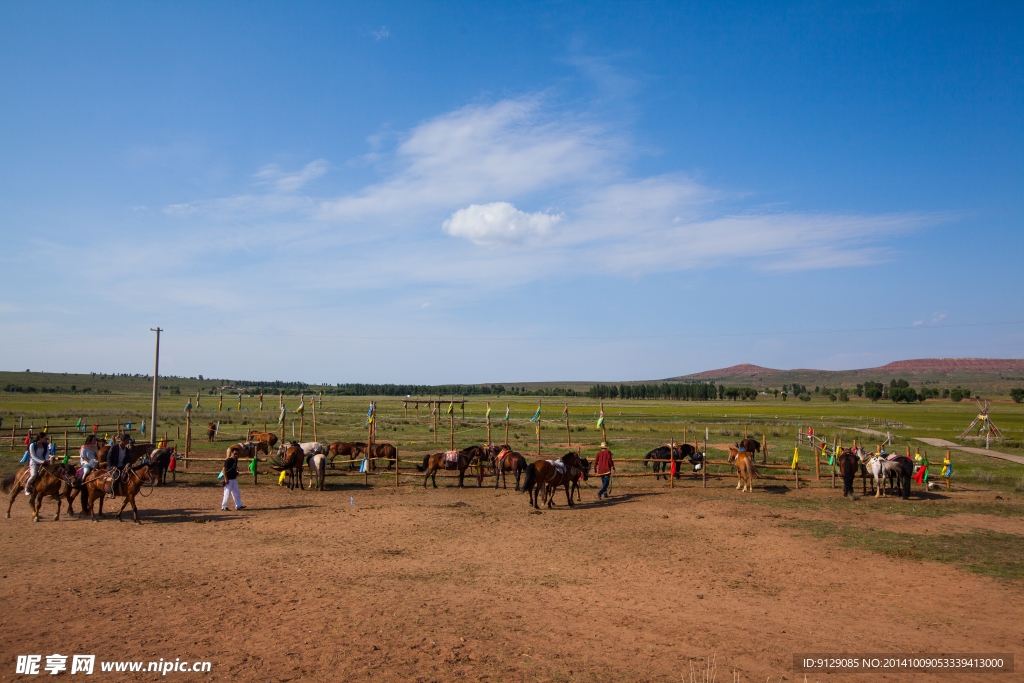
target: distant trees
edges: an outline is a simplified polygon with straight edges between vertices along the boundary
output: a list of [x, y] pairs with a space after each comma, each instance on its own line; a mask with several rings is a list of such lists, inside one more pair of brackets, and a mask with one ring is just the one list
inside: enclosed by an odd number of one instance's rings
[[1015, 388], [1011, 389], [1009, 393], [1012, 400], [1016, 403], [1020, 403], [1024, 402], [1024, 388]]

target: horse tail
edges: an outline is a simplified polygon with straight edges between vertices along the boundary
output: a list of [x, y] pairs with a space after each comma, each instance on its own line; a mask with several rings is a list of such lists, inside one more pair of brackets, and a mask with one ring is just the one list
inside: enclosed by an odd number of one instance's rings
[[910, 461], [909, 466], [902, 467], [902, 495], [903, 499], [908, 499], [911, 491], [911, 481], [913, 474], [913, 465]]
[[424, 472], [427, 468], [430, 455], [428, 454], [423, 457], [423, 462], [422, 466], [417, 464], [415, 467], [418, 472]]
[[0, 489], [4, 493], [9, 493], [13, 486], [16, 478], [16, 474], [9, 474], [3, 478], [2, 483], [0, 483]]
[[536, 463], [533, 463], [526, 467], [525, 473], [526, 471], [524, 482], [521, 488], [520, 492], [524, 492], [528, 490], [532, 490], [536, 483]]
[[752, 456], [749, 460], [749, 464], [751, 476], [758, 479], [762, 478], [762, 475], [758, 471], [756, 466], [756, 462]]

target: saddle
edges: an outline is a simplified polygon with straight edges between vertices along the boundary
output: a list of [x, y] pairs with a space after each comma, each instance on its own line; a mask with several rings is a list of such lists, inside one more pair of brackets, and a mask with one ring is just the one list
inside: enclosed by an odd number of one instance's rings
[[510, 451], [506, 450], [507, 449], [502, 449], [499, 454], [495, 457], [495, 462], [499, 463], [509, 455]]
[[564, 476], [566, 473], [566, 466], [562, 461], [558, 460], [548, 460], [547, 462], [553, 466]]
[[445, 467], [446, 470], [451, 470], [458, 469], [459, 459], [459, 451], [446, 451], [444, 459]]

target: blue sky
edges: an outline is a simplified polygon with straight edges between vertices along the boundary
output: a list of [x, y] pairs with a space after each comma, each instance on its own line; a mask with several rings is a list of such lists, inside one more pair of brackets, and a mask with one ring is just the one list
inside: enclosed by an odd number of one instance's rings
[[173, 374], [332, 382], [494, 382], [655, 379], [747, 362], [773, 367], [858, 368], [918, 357], [1020, 357], [1024, 337], [1021, 266], [1024, 152], [1024, 74], [1022, 5], [758, 3], [5, 3], [0, 6], [0, 225], [7, 284], [0, 300], [3, 370], [148, 372], [152, 362], [152, 326], [164, 327], [162, 369]]

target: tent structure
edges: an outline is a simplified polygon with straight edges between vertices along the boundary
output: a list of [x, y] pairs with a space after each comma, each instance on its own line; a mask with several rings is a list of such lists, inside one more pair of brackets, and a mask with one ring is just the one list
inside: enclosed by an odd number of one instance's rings
[[987, 441], [990, 436], [1000, 437], [1004, 436], [996, 425], [992, 421], [989, 415], [990, 401], [977, 400], [977, 404], [979, 411], [978, 415], [960, 436], [961, 438], [969, 436], [973, 429], [977, 427], [979, 431], [979, 436], [984, 434]]

